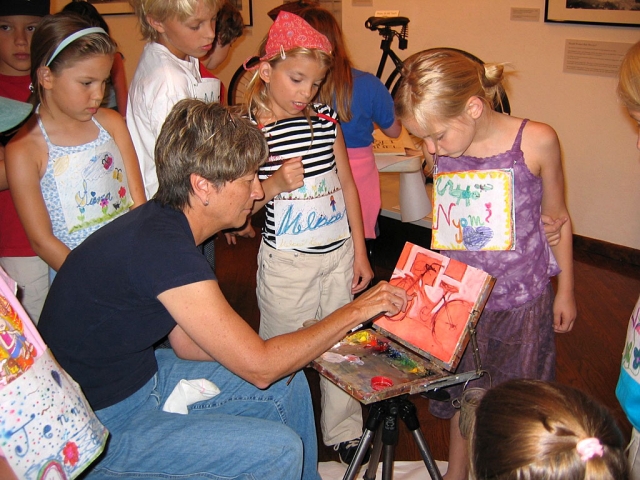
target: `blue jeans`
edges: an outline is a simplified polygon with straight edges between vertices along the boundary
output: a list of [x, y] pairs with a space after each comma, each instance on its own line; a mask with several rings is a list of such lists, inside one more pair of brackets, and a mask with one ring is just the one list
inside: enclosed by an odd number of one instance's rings
[[[105, 454], [89, 471], [87, 479], [142, 478], [287, 480], [291, 479], [320, 480], [317, 470], [317, 441], [310, 394], [305, 375], [297, 374], [288, 386], [283, 379], [263, 391], [238, 377], [216, 362], [200, 362], [179, 360], [171, 349], [157, 349], [158, 371], [145, 386], [123, 401], [94, 413], [111, 433]], [[187, 415], [162, 412], [164, 402], [181, 379], [194, 379], [205, 378], [216, 384], [222, 392], [211, 399], [191, 405]]]

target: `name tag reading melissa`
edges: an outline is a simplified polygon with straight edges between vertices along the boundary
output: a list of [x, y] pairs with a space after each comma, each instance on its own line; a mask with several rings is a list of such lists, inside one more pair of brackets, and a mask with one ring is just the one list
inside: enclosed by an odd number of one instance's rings
[[276, 240], [276, 249], [288, 249], [318, 247], [330, 244], [349, 237], [349, 228], [344, 197], [336, 171], [331, 171], [315, 177], [305, 178], [303, 186], [295, 191], [280, 194], [274, 201], [274, 213]]

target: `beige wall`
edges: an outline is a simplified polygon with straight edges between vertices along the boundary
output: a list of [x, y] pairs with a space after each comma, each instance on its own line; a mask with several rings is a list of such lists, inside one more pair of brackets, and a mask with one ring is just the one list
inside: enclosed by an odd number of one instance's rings
[[[640, 249], [640, 155], [635, 147], [637, 130], [617, 102], [615, 95], [615, 78], [562, 73], [565, 39], [580, 39], [634, 43], [640, 39], [640, 30], [636, 28], [561, 24], [510, 21], [510, 7], [540, 8], [543, 18], [544, 0], [373, 0], [373, 7], [353, 6], [351, 0], [343, 0], [343, 27], [351, 54], [358, 67], [374, 72], [379, 59], [379, 35], [364, 28], [364, 21], [377, 10], [400, 9], [400, 14], [410, 18], [409, 48], [403, 53], [403, 57], [420, 50], [438, 46], [450, 46], [468, 50], [487, 61], [510, 61], [515, 68], [507, 84], [514, 115], [549, 123], [557, 130], [563, 149], [568, 203], [576, 234]], [[272, 22], [265, 13], [282, 0], [253, 0], [254, 24], [238, 42], [219, 75], [226, 84], [239, 64], [254, 52]], [[142, 47], [133, 16], [107, 16], [107, 20], [126, 57], [127, 74], [131, 79], [137, 58]]]
[[130, 83], [134, 73], [145, 42], [142, 41], [135, 15], [106, 15], [104, 17], [108, 24], [112, 35], [118, 44], [118, 48], [122, 53], [124, 57], [125, 71], [128, 82]]

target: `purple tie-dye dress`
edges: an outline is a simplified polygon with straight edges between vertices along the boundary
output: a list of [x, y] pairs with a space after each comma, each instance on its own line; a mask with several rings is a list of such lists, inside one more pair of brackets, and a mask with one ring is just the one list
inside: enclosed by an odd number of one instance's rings
[[502, 169], [514, 168], [515, 250], [505, 251], [442, 251], [443, 254], [485, 271], [498, 279], [485, 308], [494, 311], [508, 310], [522, 305], [540, 296], [549, 282], [549, 278], [558, 274], [560, 270], [546, 239], [541, 219], [542, 180], [531, 173], [525, 164], [523, 153], [520, 148], [522, 132], [527, 120], [524, 120], [512, 147], [509, 151], [491, 157], [481, 158], [462, 156], [457, 158], [438, 157], [437, 172]]
[[[560, 270], [546, 239], [541, 219], [542, 180], [531, 173], [524, 161], [524, 155], [520, 148], [522, 135], [527, 120], [523, 120], [513, 145], [509, 151], [487, 158], [464, 156], [456, 158], [438, 157], [438, 172], [514, 168], [515, 250], [507, 251], [441, 251], [446, 255], [483, 270], [497, 278], [496, 283], [477, 325], [477, 340], [482, 369], [488, 373], [476, 381], [470, 382], [468, 386], [488, 388], [513, 378], [527, 378], [549, 380], [555, 379], [555, 336], [553, 328], [553, 293], [549, 278], [558, 274]], [[432, 401], [429, 408], [434, 417], [451, 418], [456, 411], [451, 402]], [[467, 347], [456, 372], [466, 372], [476, 369], [471, 349]], [[452, 398], [459, 398], [462, 392], [462, 385], [447, 389]]]

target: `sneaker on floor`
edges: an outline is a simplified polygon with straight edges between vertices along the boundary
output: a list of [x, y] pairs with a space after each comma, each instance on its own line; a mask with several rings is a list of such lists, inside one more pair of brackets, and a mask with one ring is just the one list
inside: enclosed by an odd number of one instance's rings
[[[339, 443], [333, 446], [335, 452], [336, 450], [339, 454], [340, 462], [346, 465], [350, 465], [356, 453], [360, 441], [360, 437], [352, 440]], [[370, 448], [366, 452], [362, 464], [363, 465], [367, 464], [370, 458], [371, 452]]]

